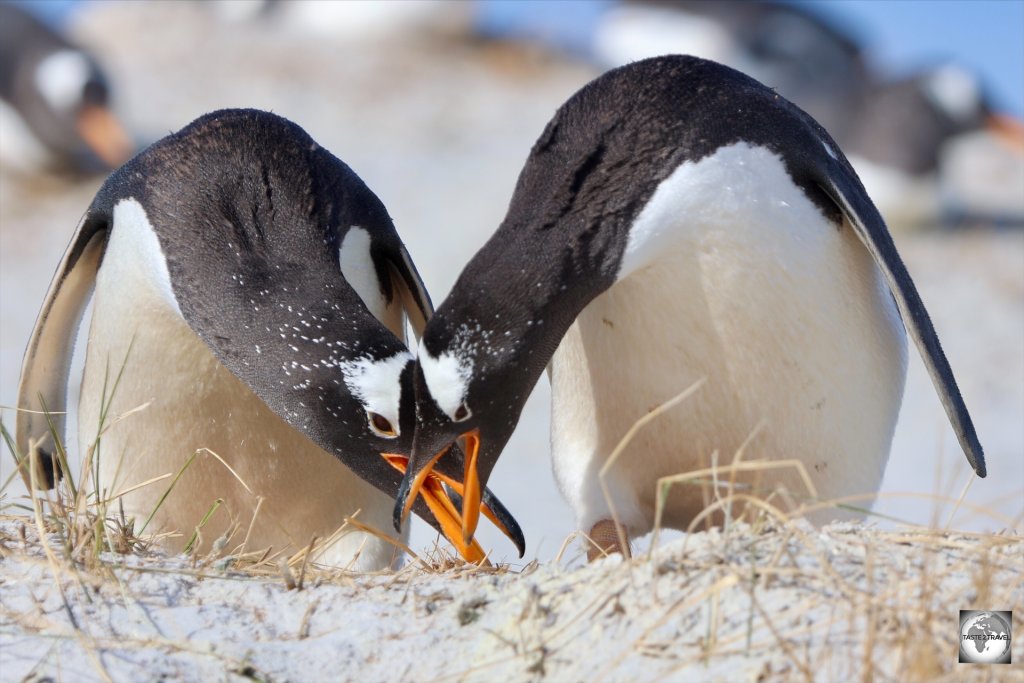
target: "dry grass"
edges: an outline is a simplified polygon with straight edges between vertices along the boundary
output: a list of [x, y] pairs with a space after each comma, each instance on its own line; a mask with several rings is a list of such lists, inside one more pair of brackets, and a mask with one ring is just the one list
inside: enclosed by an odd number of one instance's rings
[[[51, 430], [63, 476], [54, 488], [48, 490], [41, 486], [38, 449], [33, 448], [29, 454], [20, 454], [0, 415], [0, 432], [15, 463], [15, 469], [0, 488], [0, 521], [11, 523], [23, 530], [27, 522], [33, 525], [37, 539], [46, 538], [51, 542], [42, 545], [56, 575], [64, 570], [85, 571], [110, 577], [108, 570], [118, 567], [117, 557], [127, 555], [156, 559], [164, 557], [159, 549], [162, 538], [188, 536], [183, 553], [197, 570], [213, 566], [220, 571], [230, 570], [256, 577], [279, 575], [288, 584], [295, 570], [300, 574], [295, 587], [302, 588], [302, 579], [308, 572], [323, 580], [353, 573], [349, 568], [324, 567], [312, 561], [316, 549], [329, 545], [341, 535], [356, 529], [393, 545], [397, 553], [405, 553], [419, 571], [433, 573], [495, 569], [487, 563], [480, 565], [466, 562], [456, 553], [437, 542], [432, 550], [422, 557], [399, 540], [359, 521], [357, 509], [326, 539], [311, 538], [305, 547], [293, 552], [249, 547], [249, 533], [258, 516], [262, 501], [256, 500], [254, 515], [241, 542], [230, 545], [241, 530], [235, 525], [210, 544], [208, 550], [200, 552], [203, 528], [220, 506], [222, 500], [216, 499], [192, 529], [146, 534], [147, 528], [182, 476], [199, 456], [210, 456], [223, 466], [242, 487], [256, 498], [251, 488], [220, 455], [208, 449], [199, 449], [190, 456], [177, 471], [110, 493], [95, 488], [102, 435], [119, 421], [145, 408], [141, 406], [109, 420], [104, 410], [97, 436], [84, 458], [77, 475], [72, 473], [60, 435]], [[123, 496], [142, 487], [157, 485], [166, 480], [168, 484], [156, 498], [153, 508], [138, 528], [135, 519], [126, 518], [120, 503]], [[18, 474], [26, 481], [29, 494], [14, 499], [6, 493], [9, 486]]]
[[[237, 528], [207, 546], [200, 543], [203, 521], [197, 523], [185, 554], [170, 557], [159, 550], [160, 537], [125, 519], [117, 504], [121, 493], [99, 495], [89, 485], [99, 438], [75, 478], [67, 473], [56, 489], [41, 492], [33, 454], [15, 459], [34, 493], [26, 499], [6, 502], [0, 517], [0, 564], [29, 583], [28, 594], [0, 601], [0, 636], [27, 639], [38, 659], [24, 680], [62, 672], [66, 661], [86, 662], [89, 671], [65, 670], [95, 681], [132, 680], [161, 660], [183, 661], [198, 681], [215, 672], [233, 681], [312, 677], [309, 667], [334, 656], [329, 635], [347, 618], [364, 619], [362, 639], [382, 649], [335, 672], [338, 680], [362, 680], [387, 662], [406, 665], [421, 652], [442, 649], [452, 642], [475, 658], [437, 656], [437, 664], [404, 672], [408, 680], [615, 680], [900, 681], [1023, 680], [1024, 669], [956, 665], [957, 619], [959, 609], [1010, 609], [1024, 615], [1024, 547], [1020, 536], [1021, 518], [1004, 520], [1006, 531], [996, 534], [952, 533], [940, 526], [883, 530], [857, 523], [818, 529], [803, 520], [807, 513], [828, 505], [850, 506], [858, 500], [820, 501], [801, 463], [746, 461], [741, 448], [730, 463], [659, 481], [659, 514], [673, 487], [698, 487], [708, 503], [684, 539], [664, 546], [654, 534], [649, 551], [639, 557], [575, 568], [562, 566], [571, 538], [551, 565], [483, 567], [468, 563], [440, 544], [422, 555], [390, 539], [413, 559], [398, 571], [362, 572], [316, 564], [316, 549], [333, 539], [312, 539], [295, 553], [248, 549], [247, 537], [232, 546]], [[190, 588], [179, 604], [222, 602], [236, 623], [251, 624], [253, 647], [241, 651], [225, 642], [206, 644], [160, 636], [126, 636], [104, 620], [116, 609], [145, 612], [165, 598], [158, 591], [184, 583]], [[268, 591], [289, 596], [277, 618], [296, 621], [296, 631], [284, 640], [310, 648], [306, 657], [282, 658], [258, 645], [281, 641], [274, 630], [263, 627], [263, 605], [245, 603], [246, 594]], [[765, 472], [782, 467], [794, 468], [806, 491], [767, 491], [737, 482], [738, 473]], [[415, 625], [422, 618], [442, 626], [413, 630], [411, 643], [389, 650], [390, 623]], [[696, 384], [638, 423], [613, 453], [601, 477], [637, 431], [694, 392]], [[387, 538], [352, 515], [337, 532], [355, 529]], [[959, 511], [969, 480], [958, 499], [933, 498]], [[721, 526], [698, 532], [713, 516]], [[172, 490], [181, 473], [166, 484]]]
[[[761, 681], [820, 680], [881, 681], [1024, 680], [1021, 668], [989, 669], [956, 664], [957, 609], [1010, 609], [1024, 615], [1022, 538], [1010, 531], [999, 534], [965, 534], [918, 527], [889, 531], [851, 524], [821, 530], [743, 491], [723, 492], [708, 508], [720, 510], [739, 503], [758, 513], [750, 523], [732, 520], [725, 528], [697, 533], [628, 561], [604, 562], [568, 571], [555, 565], [489, 569], [468, 564], [440, 545], [397, 571], [362, 573], [320, 566], [311, 561], [318, 540], [290, 555], [259, 551], [225, 555], [222, 550], [169, 558], [116, 514], [102, 518], [98, 508], [68, 498], [71, 486], [64, 484], [58, 492], [36, 497], [32, 515], [0, 514], [0, 557], [10, 568], [43, 567], [50, 586], [38, 582], [31, 591], [59, 596], [56, 613], [52, 601], [34, 611], [0, 606], [0, 629], [49, 642], [44, 652], [73, 650], [91, 664], [91, 679], [124, 680], [122, 659], [149, 661], [146, 652], [203, 662], [239, 680], [277, 680], [272, 657], [251, 659], [175, 639], [116, 637], [88, 618], [93, 601], [127, 607], [152, 600], [139, 585], [142, 575], [186, 578], [191, 585], [230, 584], [294, 593], [299, 622], [295, 640], [313, 645], [332, 629], [323, 616], [339, 606], [337, 593], [319, 595], [327, 587], [347, 587], [346, 600], [373, 605], [400, 620], [409, 611], [401, 603], [427, 604], [424, 618], [450, 612], [449, 633], [434, 629], [432, 637], [453, 639], [484, 655], [412, 674], [414, 680], [472, 680], [505, 676], [515, 680], [585, 678], [601, 682], [626, 678], [735, 680], [720, 668]], [[355, 680], [374, 661], [354, 662], [338, 678]], [[35, 671], [41, 676], [51, 670], [53, 659], [46, 654]], [[709, 478], [726, 488], [728, 465]], [[347, 523], [373, 533], [354, 518]], [[368, 639], [378, 627], [367, 623]], [[319, 596], [303, 603], [297, 595]]]

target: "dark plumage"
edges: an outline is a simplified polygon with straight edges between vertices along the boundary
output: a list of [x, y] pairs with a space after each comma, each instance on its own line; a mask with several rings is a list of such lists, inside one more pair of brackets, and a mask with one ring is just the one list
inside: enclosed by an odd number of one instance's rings
[[[678, 372], [676, 392], [702, 375], [711, 377], [696, 417], [671, 421], [648, 440], [651, 449], [616, 477], [628, 502], [630, 531], [643, 533], [652, 522], [656, 478], [707, 466], [710, 455], [690, 452], [690, 442], [705, 438], [730, 455], [753, 426], [742, 416], [762, 412], [776, 428], [778, 442], [765, 447], [770, 458], [796, 457], [823, 471], [839, 457], [850, 468], [863, 457], [863, 482], [846, 481], [835, 470], [818, 476], [818, 485], [842, 495], [848, 487], [878, 487], [902, 394], [905, 344], [894, 301], [929, 370], [970, 463], [984, 477], [983, 451], [928, 316], [879, 214], [832, 138], [811, 117], [769, 88], [730, 68], [693, 57], [671, 56], [645, 60], [608, 72], [579, 91], [560, 108], [530, 152], [503, 223], [467, 266], [423, 334], [416, 378], [418, 424], [411, 464], [395, 512], [415, 488], [412, 474], [461, 434], [471, 440], [466, 482], [478, 476], [485, 483], [541, 370], [550, 366], [554, 402], [553, 437], [556, 476], [587, 531], [603, 507], [595, 473], [626, 428], [609, 426], [626, 414], [634, 420], [673, 395], [657, 387]], [[842, 363], [856, 363], [859, 378], [848, 378]], [[857, 423], [874, 441], [858, 445]], [[816, 414], [827, 401], [844, 407]], [[782, 314], [792, 305], [800, 311], [792, 320]], [[888, 285], [893, 296], [879, 294], [880, 282]], [[671, 524], [687, 524], [680, 511]], [[608, 326], [606, 316], [627, 319]]]
[[[95, 424], [109, 409], [95, 404], [105, 387], [104, 364], [127, 363], [111, 410], [128, 410], [149, 400], [154, 405], [102, 438], [107, 452], [129, 452], [131, 476], [175, 467], [138, 441], [165, 438], [186, 448], [222, 449], [268, 500], [270, 516], [305, 510], [288, 533], [303, 545], [313, 533], [322, 537], [344, 521], [345, 501], [317, 500], [318, 495], [354, 496], [348, 515], [363, 507], [363, 521], [374, 523], [375, 508], [391, 498], [366, 498], [366, 489], [319, 453], [326, 451], [379, 490], [393, 497], [402, 478], [392, 458], [409, 454], [414, 426], [412, 407], [412, 359], [401, 336], [403, 314], [420, 330], [431, 311], [430, 301], [383, 204], [349, 167], [314, 142], [299, 126], [277, 116], [254, 110], [227, 110], [209, 114], [148, 148], [109, 177], [86, 213], [48, 295], [27, 353], [20, 394], [23, 405], [36, 407], [40, 391], [49, 410], [58, 410], [64, 398], [70, 349], [68, 336], [84, 304], [85, 285], [96, 277], [96, 299], [82, 397], [85, 424]], [[23, 453], [48, 432], [45, 419], [30, 413], [19, 413], [18, 444]], [[170, 504], [165, 526], [187, 528], [195, 506], [209, 504], [180, 498], [178, 515]], [[491, 500], [498, 518], [521, 549], [523, 540], [515, 522], [497, 500]], [[216, 469], [197, 476], [192, 486], [219, 496], [209, 479], [225, 475]], [[461, 472], [460, 452], [453, 449], [441, 467]], [[341, 489], [316, 495], [310, 489], [336, 478]], [[418, 513], [437, 527], [435, 515], [423, 504]], [[312, 442], [299, 440], [277, 420], [285, 422]], [[111, 486], [114, 469], [107, 464], [104, 486]], [[279, 547], [282, 542], [272, 529], [264, 536]], [[133, 499], [138, 508], [153, 494]]]

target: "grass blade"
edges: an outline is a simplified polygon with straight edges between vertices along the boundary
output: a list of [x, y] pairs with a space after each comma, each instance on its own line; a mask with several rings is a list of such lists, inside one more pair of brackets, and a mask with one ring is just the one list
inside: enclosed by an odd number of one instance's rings
[[199, 451], [195, 451], [186, 461], [177, 473], [171, 483], [161, 496], [138, 533], [140, 535], [145, 532], [146, 528], [165, 501], [187, 469], [198, 456]]

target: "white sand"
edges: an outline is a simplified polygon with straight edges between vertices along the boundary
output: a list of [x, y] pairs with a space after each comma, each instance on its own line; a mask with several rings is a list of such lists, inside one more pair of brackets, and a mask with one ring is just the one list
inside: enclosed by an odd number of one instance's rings
[[[1024, 613], [1024, 559], [1020, 539], [880, 532], [849, 524], [817, 530], [802, 522], [759, 533], [741, 524], [728, 533], [702, 532], [664, 546], [652, 557], [625, 563], [618, 556], [570, 570], [554, 562], [517, 571], [491, 571], [465, 567], [435, 574], [413, 566], [392, 575], [308, 575], [303, 589], [288, 589], [283, 578], [222, 571], [216, 562], [196, 565], [181, 558], [104, 556], [107, 578], [66, 569], [58, 572], [60, 589], [30, 527], [23, 545], [17, 521], [1, 524], [0, 667], [3, 680], [133, 681], [150, 680], [201, 681], [630, 681], [634, 680], [723, 681], [993, 680], [987, 667], [956, 664], [959, 610], [991, 605]], [[1024, 681], [1024, 669], [1018, 664], [993, 671], [1000, 681]], [[1021, 663], [1024, 645], [1015, 639], [1012, 657]]]

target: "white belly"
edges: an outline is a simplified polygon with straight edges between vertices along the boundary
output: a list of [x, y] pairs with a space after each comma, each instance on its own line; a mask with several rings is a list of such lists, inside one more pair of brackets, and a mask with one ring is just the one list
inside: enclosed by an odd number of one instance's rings
[[[79, 411], [79, 442], [83, 455], [95, 439], [103, 404], [110, 402], [98, 453], [100, 484], [109, 495], [162, 475], [174, 475], [198, 448], [214, 451], [237, 472], [238, 479], [210, 454], [200, 452], [155, 514], [147, 532], [179, 532], [167, 541], [170, 548], [179, 551], [216, 499], [224, 500], [201, 533], [206, 548], [234, 524], [238, 526], [225, 551], [234, 549], [249, 535], [247, 551], [273, 546], [274, 551], [294, 552], [307, 546], [312, 536], [318, 537], [320, 562], [373, 570], [391, 564], [395, 554], [390, 544], [360, 532], [347, 532], [328, 549], [322, 544], [356, 511], [358, 519], [394, 537], [390, 520], [393, 502], [284, 422], [214, 358], [210, 351], [156, 290], [128, 230], [114, 231], [98, 276]], [[125, 514], [135, 517], [137, 531], [172, 481], [168, 477], [124, 496]], [[146, 403], [147, 408], [118, 420], [118, 416]], [[252, 518], [262, 497], [258, 515]]]
[[[847, 223], [838, 231], [804, 197], [739, 198], [728, 215], [690, 216], [660, 255], [593, 301], [573, 324], [551, 361], [553, 464], [559, 487], [576, 513], [581, 530], [612, 516], [599, 484], [598, 471], [633, 422], [700, 379], [707, 381], [693, 396], [640, 431], [606, 477], [617, 513], [633, 535], [648, 532], [654, 523], [657, 479], [711, 466], [714, 453], [720, 466], [732, 462], [740, 446], [763, 424], [743, 454], [743, 460], [798, 458], [805, 466], [821, 499], [876, 492], [882, 479], [902, 395], [906, 369], [906, 338], [895, 304], [868, 252]], [[705, 491], [684, 484], [671, 489], [662, 524], [683, 529], [705, 506]], [[738, 479], [756, 487], [762, 499], [781, 484], [802, 503], [807, 490], [794, 470], [783, 470]], [[742, 181], [715, 188], [723, 195], [743, 191]], [[820, 520], [844, 515], [832, 508], [815, 517]], [[853, 503], [869, 508], [870, 498]]]

